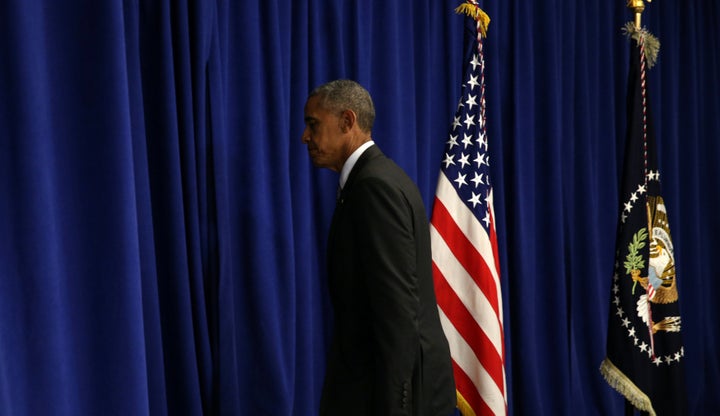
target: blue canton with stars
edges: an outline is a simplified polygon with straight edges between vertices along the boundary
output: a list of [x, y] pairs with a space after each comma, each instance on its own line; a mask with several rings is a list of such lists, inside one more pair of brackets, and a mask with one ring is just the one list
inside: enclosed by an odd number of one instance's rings
[[487, 201], [491, 190], [488, 145], [484, 119], [484, 87], [482, 77], [484, 62], [479, 55], [475, 54], [467, 66], [465, 80], [462, 87], [463, 94], [458, 105], [446, 144], [441, 170], [452, 184], [459, 196], [472, 211], [475, 216], [488, 232], [491, 219]]

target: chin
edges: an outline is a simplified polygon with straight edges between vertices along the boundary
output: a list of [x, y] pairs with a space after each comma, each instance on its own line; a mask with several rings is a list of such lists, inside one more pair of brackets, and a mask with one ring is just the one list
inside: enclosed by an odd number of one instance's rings
[[317, 168], [322, 168], [326, 167], [326, 165], [320, 161], [316, 159], [311, 159], [312, 161], [313, 166]]

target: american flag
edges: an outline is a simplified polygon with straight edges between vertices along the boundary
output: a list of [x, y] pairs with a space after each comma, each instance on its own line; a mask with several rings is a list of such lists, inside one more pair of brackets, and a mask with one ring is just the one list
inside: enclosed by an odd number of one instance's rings
[[490, 179], [490, 164], [485, 123], [485, 104], [484, 63], [481, 29], [478, 22], [477, 47], [467, 65], [462, 88], [462, 95], [450, 129], [443, 156], [431, 218], [431, 236], [434, 280], [442, 325], [449, 342], [453, 363], [459, 409], [464, 416], [477, 415], [507, 415], [503, 315], [498, 254], [493, 205], [493, 192]]

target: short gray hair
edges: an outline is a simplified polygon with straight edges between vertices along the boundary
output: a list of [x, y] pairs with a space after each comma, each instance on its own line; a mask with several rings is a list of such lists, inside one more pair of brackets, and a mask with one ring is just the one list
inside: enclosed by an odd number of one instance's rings
[[328, 82], [315, 88], [309, 95], [308, 98], [315, 96], [320, 98], [322, 107], [337, 114], [349, 109], [355, 112], [357, 116], [357, 123], [361, 130], [367, 133], [371, 133], [375, 118], [375, 111], [373, 102], [368, 91], [355, 81], [343, 79]]

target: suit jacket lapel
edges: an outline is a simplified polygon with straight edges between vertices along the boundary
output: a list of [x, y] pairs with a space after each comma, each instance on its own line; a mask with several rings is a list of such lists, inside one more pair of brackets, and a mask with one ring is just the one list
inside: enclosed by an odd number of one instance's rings
[[333, 241], [336, 237], [336, 223], [341, 215], [342, 205], [344, 204], [346, 195], [351, 192], [352, 186], [359, 174], [372, 159], [383, 156], [382, 152], [376, 144], [367, 149], [358, 159], [349, 175], [344, 187], [343, 187], [336, 200], [336, 205], [331, 222], [328, 239], [329, 247], [332, 247]]

